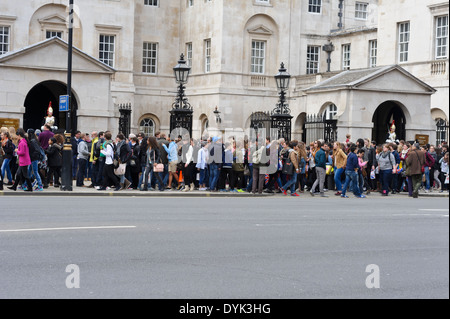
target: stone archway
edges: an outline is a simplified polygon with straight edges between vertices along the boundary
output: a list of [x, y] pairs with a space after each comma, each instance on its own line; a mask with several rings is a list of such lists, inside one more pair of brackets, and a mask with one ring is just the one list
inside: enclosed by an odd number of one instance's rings
[[398, 102], [394, 101], [386, 101], [379, 105], [374, 114], [372, 120], [373, 124], [372, 135], [372, 140], [376, 141], [379, 144], [385, 143], [388, 137], [389, 129], [391, 124], [393, 120], [395, 121], [396, 131], [396, 135], [398, 140], [406, 140], [406, 129], [407, 119], [404, 106]]
[[[59, 112], [59, 95], [67, 95], [67, 85], [58, 81], [50, 80], [48, 81], [44, 81], [34, 86], [28, 93], [24, 103], [25, 111], [23, 119], [23, 125], [25, 130], [30, 128], [35, 129], [41, 129], [41, 127], [44, 123], [44, 119], [47, 115], [47, 111], [50, 101], [53, 109], [53, 115], [56, 120], [55, 124], [58, 128], [58, 130], [66, 130], [66, 112]], [[76, 111], [78, 108], [78, 103], [73, 91], [72, 92], [71, 128], [74, 133], [77, 129], [77, 122]]]

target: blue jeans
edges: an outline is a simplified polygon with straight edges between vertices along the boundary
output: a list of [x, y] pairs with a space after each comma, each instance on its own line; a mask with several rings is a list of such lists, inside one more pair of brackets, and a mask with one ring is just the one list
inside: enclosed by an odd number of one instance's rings
[[426, 190], [429, 190], [431, 186], [430, 179], [430, 171], [429, 167], [425, 166], [424, 173], [425, 171], [426, 183]]
[[28, 167], [28, 175], [31, 179], [32, 174], [34, 176], [38, 183], [38, 186], [42, 188], [43, 186], [42, 181], [40, 176], [38, 167], [39, 161], [37, 160], [35, 161], [33, 161]]
[[392, 171], [390, 169], [388, 170], [380, 170], [380, 178], [382, 185], [382, 189], [384, 194], [388, 194], [389, 192], [389, 187], [391, 183], [393, 174], [392, 175]]
[[10, 163], [11, 159], [4, 159], [3, 162], [1, 169], [1, 176], [3, 180], [5, 174], [5, 170], [6, 170], [7, 176], [9, 182], [12, 182], [13, 178], [12, 179], [12, 174], [10, 168]]
[[201, 185], [205, 184], [205, 169], [200, 169], [200, 174], [199, 185]]
[[219, 173], [218, 164], [213, 163], [215, 164], [209, 164], [210, 178], [210, 190], [215, 190], [219, 177]]
[[340, 169], [335, 168], [335, 177], [334, 175], [335, 183], [337, 191], [342, 192], [342, 184], [341, 179], [342, 173], [346, 172], [344, 168], [338, 168]]
[[282, 188], [285, 190], [287, 190], [290, 186], [291, 194], [293, 194], [295, 193], [295, 188], [297, 180], [297, 174], [298, 173], [294, 172], [290, 179]]
[[349, 171], [345, 170], [346, 178], [342, 191], [342, 195], [345, 196], [348, 187], [351, 181], [353, 185], [353, 191], [354, 195], [358, 197], [361, 196], [361, 192], [358, 185], [359, 185], [358, 180], [359, 180], [359, 176], [357, 172], [353, 171]]
[[248, 183], [247, 190], [249, 193], [252, 189], [253, 177], [253, 166], [251, 165], [248, 166], [250, 172], [250, 176], [248, 176], [249, 180], [248, 178]]

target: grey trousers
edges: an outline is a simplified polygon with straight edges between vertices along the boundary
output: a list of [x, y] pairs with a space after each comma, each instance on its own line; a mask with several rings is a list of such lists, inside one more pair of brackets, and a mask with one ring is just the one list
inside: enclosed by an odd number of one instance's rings
[[262, 194], [264, 186], [265, 179], [265, 175], [264, 174], [260, 174], [260, 168], [254, 166], [253, 169], [253, 178], [252, 189], [252, 193], [255, 194], [258, 192], [260, 194]]
[[317, 167], [317, 166], [315, 167], [316, 171], [316, 175], [317, 177], [311, 189], [311, 191], [314, 191], [317, 186], [319, 186], [320, 193], [323, 194], [324, 192], [324, 185], [326, 177], [326, 169], [321, 167]]

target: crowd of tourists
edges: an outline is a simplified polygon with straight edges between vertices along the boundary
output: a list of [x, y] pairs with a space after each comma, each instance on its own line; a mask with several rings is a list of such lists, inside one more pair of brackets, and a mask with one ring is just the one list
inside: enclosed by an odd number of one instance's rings
[[[254, 140], [230, 138], [224, 139], [220, 136], [206, 136], [199, 141], [186, 136], [172, 137], [158, 131], [154, 136], [146, 136], [142, 133], [125, 136], [121, 133], [114, 136], [110, 131], [85, 133], [77, 131], [72, 138], [72, 177], [77, 187], [85, 187], [100, 191], [125, 191], [131, 189], [143, 191], [197, 191], [249, 193], [257, 194], [276, 193], [293, 196], [306, 192], [313, 196], [327, 197], [331, 194], [345, 198], [349, 197], [350, 192], [360, 199], [373, 192], [379, 192], [384, 196], [404, 192], [417, 199], [420, 189], [426, 192], [449, 192], [449, 161], [448, 144], [432, 145], [420, 145], [416, 142], [392, 141], [380, 145], [368, 139], [347, 140], [327, 143], [319, 139], [309, 144], [299, 141], [272, 140], [268, 137]], [[5, 184], [10, 190], [43, 191], [49, 187], [61, 187], [64, 135], [53, 131], [48, 124], [42, 130], [30, 130], [1, 128], [1, 168], [0, 191]]]

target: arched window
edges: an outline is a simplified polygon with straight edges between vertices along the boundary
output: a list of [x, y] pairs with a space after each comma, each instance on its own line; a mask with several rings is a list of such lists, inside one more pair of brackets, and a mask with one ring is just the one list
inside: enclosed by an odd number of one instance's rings
[[156, 129], [155, 123], [152, 119], [148, 118], [144, 118], [140, 123], [140, 132], [145, 134], [147, 136], [154, 136], [155, 134], [155, 127]]
[[324, 119], [327, 120], [336, 120], [337, 112], [337, 106], [334, 104], [330, 104], [326, 109], [324, 113]]

